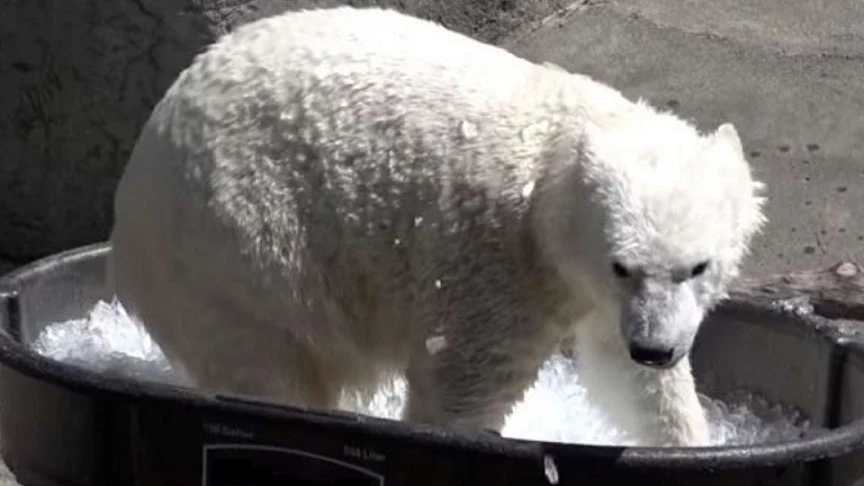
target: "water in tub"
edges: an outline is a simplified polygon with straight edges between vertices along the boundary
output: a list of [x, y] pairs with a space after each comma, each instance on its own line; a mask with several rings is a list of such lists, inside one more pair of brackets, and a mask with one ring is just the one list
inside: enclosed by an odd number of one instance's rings
[[[49, 358], [100, 372], [138, 379], [183, 384], [183, 378], [173, 371], [162, 353], [143, 328], [129, 317], [118, 302], [97, 302], [85, 318], [55, 323], [45, 328], [32, 344], [34, 350]], [[514, 438], [587, 444], [638, 445], [638, 438], [630, 436], [590, 402], [587, 390], [580, 384], [577, 363], [557, 354], [545, 363], [536, 382], [508, 417], [501, 435]], [[712, 442], [716, 445], [747, 444], [795, 439], [809, 429], [809, 423], [794, 411], [770, 403], [753, 394], [744, 393], [734, 398], [726, 397], [726, 401], [702, 397], [712, 430]], [[392, 382], [384, 383], [372, 399], [362, 401], [350, 395], [343, 396], [341, 408], [384, 418], [399, 419], [406, 390], [405, 381], [397, 377]]]

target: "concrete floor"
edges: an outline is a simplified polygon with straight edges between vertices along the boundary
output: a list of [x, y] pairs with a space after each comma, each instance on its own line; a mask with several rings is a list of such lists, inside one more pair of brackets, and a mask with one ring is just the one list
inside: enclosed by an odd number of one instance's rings
[[[584, 2], [565, 15], [551, 19], [539, 30], [503, 42], [509, 49], [532, 60], [548, 60], [616, 86], [632, 97], [641, 96], [693, 119], [706, 131], [728, 120], [738, 127], [758, 176], [768, 184], [771, 201], [768, 207], [769, 225], [757, 242], [745, 273], [755, 275], [826, 266], [845, 259], [864, 262], [864, 159], [860, 155], [864, 146], [864, 4], [856, 0], [715, 0], [711, 2], [692, 0], [654, 0], [639, 2], [613, 0]], [[0, 470], [0, 486], [15, 485], [11, 479]]]

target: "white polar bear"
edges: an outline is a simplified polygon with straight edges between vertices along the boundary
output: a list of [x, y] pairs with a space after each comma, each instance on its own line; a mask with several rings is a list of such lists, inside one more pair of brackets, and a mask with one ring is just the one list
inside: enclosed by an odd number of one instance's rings
[[387, 373], [405, 372], [409, 385], [406, 420], [462, 427], [498, 428], [564, 336], [575, 336], [597, 400], [607, 399], [655, 444], [688, 445], [704, 443], [708, 433], [686, 356], [705, 312], [719, 300], [763, 221], [760, 183], [753, 181], [735, 129], [728, 123], [707, 136], [671, 114], [659, 112], [589, 78], [533, 63], [428, 22], [387, 10], [342, 8], [282, 14], [242, 26], [199, 55], [166, 93], [143, 130], [117, 190], [109, 278], [123, 304], [144, 323], [167, 357], [205, 391], [254, 395], [300, 406], [334, 408], [342, 388], [373, 389]]

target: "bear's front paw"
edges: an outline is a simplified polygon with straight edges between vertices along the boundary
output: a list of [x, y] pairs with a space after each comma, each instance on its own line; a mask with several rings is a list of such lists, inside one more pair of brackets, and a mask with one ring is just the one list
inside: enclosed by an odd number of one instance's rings
[[702, 447], [711, 445], [711, 440], [710, 427], [705, 417], [704, 413], [694, 413], [668, 424], [664, 434], [666, 438], [664, 446], [673, 447]]

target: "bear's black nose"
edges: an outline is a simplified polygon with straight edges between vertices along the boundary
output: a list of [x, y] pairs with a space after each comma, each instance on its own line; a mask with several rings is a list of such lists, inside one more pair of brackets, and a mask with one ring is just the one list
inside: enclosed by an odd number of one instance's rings
[[646, 345], [639, 343], [630, 343], [630, 356], [633, 361], [643, 365], [655, 367], [665, 367], [671, 365], [674, 355], [674, 348], [668, 347]]

